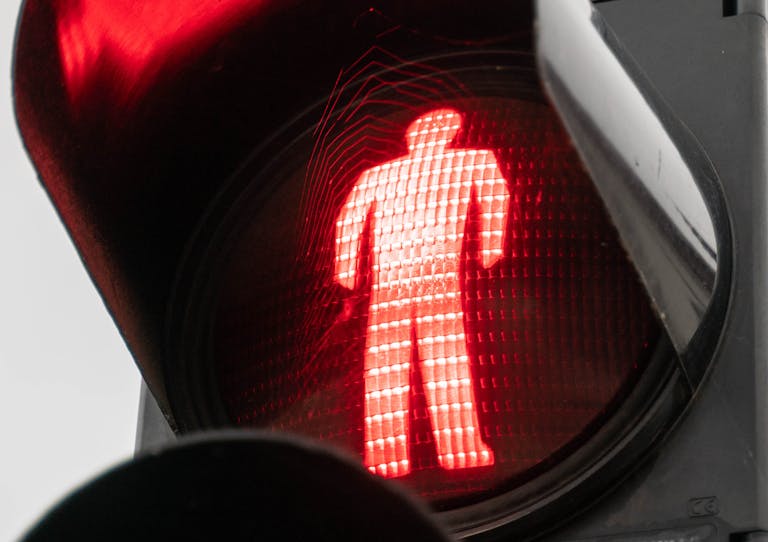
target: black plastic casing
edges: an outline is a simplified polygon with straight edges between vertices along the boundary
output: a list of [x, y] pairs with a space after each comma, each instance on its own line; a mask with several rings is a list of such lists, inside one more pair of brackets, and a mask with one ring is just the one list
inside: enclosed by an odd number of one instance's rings
[[[527, 531], [523, 537], [551, 540], [605, 540], [695, 542], [713, 540], [761, 540], [768, 529], [768, 463], [766, 439], [768, 377], [765, 340], [768, 267], [766, 175], [766, 19], [759, 13], [764, 2], [708, 0], [616, 0], [594, 4], [621, 47], [638, 63], [648, 80], [700, 142], [715, 167], [722, 183], [732, 239], [727, 258], [731, 280], [724, 326], [707, 331], [717, 343], [711, 370], [685, 415], [662, 444], [656, 446], [637, 469], [596, 502], [567, 502], [552, 511], [548, 528], [566, 524], [557, 531]], [[243, 76], [239, 71], [251, 57], [217, 50], [230, 64], [211, 58], [209, 63], [225, 70], [190, 70], [196, 78], [216, 74], [209, 87], [172, 81], [161, 88], [182, 102], [158, 100], [161, 105], [171, 104], [160, 118], [150, 106], [137, 112], [120, 109], [97, 87], [86, 120], [69, 118], [64, 112], [61, 85], [50, 83], [58, 74], [56, 61], [44, 56], [56, 48], [51, 42], [52, 19], [47, 2], [28, 1], [27, 17], [42, 16], [22, 45], [22, 58], [44, 67], [16, 77], [17, 105], [29, 147], [32, 133], [54, 151], [34, 154], [43, 175], [60, 167], [77, 182], [77, 202], [101, 220], [91, 240], [74, 221], [67, 224], [81, 250], [93, 241], [108, 257], [108, 269], [122, 272], [98, 284], [168, 419], [178, 415], [168, 401], [162, 356], [166, 305], [179, 259], [206, 206], [246, 153], [279, 123], [264, 121], [280, 109], [248, 100], [245, 112], [229, 107], [262, 80], [261, 74]], [[326, 43], [310, 52], [345, 66], [355, 58], [341, 59], [356, 42], [349, 40], [335, 48]], [[142, 424], [142, 443], [159, 442], [169, 435], [160, 415]], [[119, 193], [101, 181], [112, 178], [127, 180]], [[508, 530], [482, 532], [485, 537], [512, 540]], [[287, 100], [286, 84], [268, 98]], [[323, 83], [332, 86], [336, 71], [323, 73]], [[298, 44], [295, 53], [298, 59], [308, 52]], [[114, 110], [122, 123], [107, 123]], [[242, 94], [232, 95], [229, 76]], [[305, 105], [311, 100], [302, 94], [294, 102]], [[151, 416], [153, 401], [148, 401], [144, 416]], [[320, 32], [314, 19], [305, 27]], [[99, 266], [90, 265], [98, 283]], [[143, 213], [132, 213], [128, 201]]]
[[768, 528], [768, 418], [766, 352], [768, 253], [766, 142], [766, 20], [759, 3], [712, 0], [615, 0], [594, 5], [622, 50], [634, 59], [649, 81], [702, 145], [719, 175], [732, 230], [732, 271], [727, 312], [723, 329], [710, 331], [720, 335], [711, 369], [683, 419], [656, 452], [615, 490], [566, 527], [544, 538], [551, 540], [685, 541], [763, 539]]

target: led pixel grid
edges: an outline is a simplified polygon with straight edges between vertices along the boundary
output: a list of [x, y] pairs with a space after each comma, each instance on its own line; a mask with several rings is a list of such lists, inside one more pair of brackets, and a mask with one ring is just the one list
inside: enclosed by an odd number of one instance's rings
[[493, 465], [493, 452], [481, 439], [467, 351], [459, 272], [465, 225], [470, 204], [478, 204], [481, 218], [482, 265], [491, 267], [501, 256], [510, 194], [492, 151], [449, 148], [461, 125], [461, 113], [450, 109], [437, 109], [418, 117], [407, 129], [408, 155], [365, 171], [351, 191], [337, 223], [335, 279], [344, 286], [354, 290], [361, 257], [361, 237], [365, 229], [369, 235], [372, 281], [365, 355], [365, 466], [384, 477], [402, 476], [410, 472], [409, 453], [410, 383], [411, 359], [415, 360], [422, 379], [440, 467], [448, 469]]

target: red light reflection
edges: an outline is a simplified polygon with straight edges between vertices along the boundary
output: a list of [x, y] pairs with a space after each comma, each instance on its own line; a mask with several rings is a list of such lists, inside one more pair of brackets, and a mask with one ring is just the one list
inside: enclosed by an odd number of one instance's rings
[[141, 87], [156, 69], [171, 55], [182, 54], [192, 46], [210, 39], [241, 18], [245, 12], [252, 12], [262, 4], [262, 0], [158, 0], [148, 1], [126, 0], [74, 0], [59, 2], [58, 35], [62, 66], [69, 94], [72, 99], [78, 98], [89, 79], [106, 57], [116, 65], [122, 91], [127, 95]]
[[407, 129], [409, 156], [365, 170], [352, 190], [337, 222], [335, 279], [350, 290], [356, 287], [360, 258], [361, 238], [368, 224], [372, 257], [372, 286], [365, 354], [365, 465], [373, 472], [390, 478], [410, 473], [408, 438], [410, 413], [410, 365], [415, 338], [419, 371], [422, 377], [440, 466], [447, 469], [487, 466], [494, 463], [493, 451], [482, 441], [467, 352], [459, 277], [459, 266], [465, 225], [470, 204], [479, 205], [483, 264], [487, 269], [502, 257], [509, 193], [492, 151], [447, 149], [461, 127], [461, 115], [452, 109], [437, 109], [419, 117]]

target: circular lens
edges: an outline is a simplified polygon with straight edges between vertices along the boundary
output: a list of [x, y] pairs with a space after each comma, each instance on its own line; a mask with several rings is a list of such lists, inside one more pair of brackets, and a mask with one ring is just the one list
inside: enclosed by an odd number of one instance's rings
[[[268, 150], [257, 153], [239, 175], [241, 184], [216, 203], [222, 214], [211, 213], [206, 243], [192, 288], [198, 299], [187, 310], [184, 363], [199, 396], [188, 399], [203, 425], [217, 425], [216, 408], [234, 425], [293, 432], [316, 438], [356, 455], [370, 471], [408, 486], [438, 510], [456, 510], [528, 486], [560, 468], [583, 470], [598, 458], [574, 459], [587, 444], [613, 447], [626, 431], [615, 419], [635, 420], [646, 407], [631, 399], [662, 341], [661, 328], [594, 187], [557, 116], [540, 92], [533, 70], [471, 63], [472, 67], [430, 72], [421, 65], [376, 73], [357, 86], [339, 91], [320, 115], [290, 136], [279, 133]], [[573, 472], [552, 482], [565, 484]]]
[[[400, 480], [436, 504], [466, 503], [521, 482], [549, 467], [594, 433], [633, 387], [658, 342], [659, 329], [646, 296], [591, 183], [551, 109], [545, 103], [489, 97], [441, 104], [441, 109], [380, 120], [381, 128], [351, 134], [349, 151], [340, 153], [330, 179], [307, 176], [306, 163], [288, 163], [274, 191], [263, 199], [234, 246], [219, 291], [211, 348], [218, 384], [228, 414], [237, 425], [272, 428], [305, 434], [337, 445], [359, 455], [372, 472]], [[427, 119], [440, 115], [455, 115], [445, 126]], [[367, 133], [390, 135], [379, 142]]]

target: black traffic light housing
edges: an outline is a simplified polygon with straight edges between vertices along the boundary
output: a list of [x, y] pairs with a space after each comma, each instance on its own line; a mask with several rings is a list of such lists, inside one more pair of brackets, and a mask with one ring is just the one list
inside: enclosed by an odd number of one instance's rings
[[[168, 340], [178, 322], [179, 306], [172, 302], [189, 287], [180, 271], [191, 256], [191, 242], [209, 216], [210, 204], [252, 151], [280, 143], [284, 123], [322, 102], [338, 74], [368, 50], [372, 39], [411, 49], [416, 57], [434, 54], [434, 41], [423, 36], [436, 33], [451, 46], [481, 50], [496, 47], [526, 51], [533, 49], [533, 8], [530, 2], [451, 2], [441, 6], [410, 2], [277, 2], [243, 12], [203, 34], [191, 46], [163, 51], [137, 79], [120, 69], [119, 47], [108, 48], [77, 86], [68, 85], [57, 52], [56, 33], [74, 2], [26, 1], [17, 38], [15, 89], [18, 120], [31, 157], [165, 416], [174, 429], [192, 428], [189, 409], [172, 389], [186, 386], [169, 369]], [[510, 530], [476, 529], [479, 536], [534, 538], [561, 524], [562, 529], [548, 534], [554, 540], [716, 540], [761, 539], [768, 528], [767, 378], [764, 343], [766, 290], [761, 286], [768, 262], [765, 239], [766, 215], [766, 14], [761, 2], [706, 0], [615, 0], [596, 3], [594, 20], [611, 43], [700, 144], [713, 165], [724, 202], [714, 224], [729, 241], [719, 246], [719, 285], [702, 349], [684, 353], [711, 368], [693, 394], [685, 417], [645, 428], [654, 447], [638, 449], [631, 474], [623, 468], [605, 475], [613, 489], [604, 499], [585, 501], [562, 499], [530, 528], [521, 517], [506, 518]], [[535, 67], [530, 54], [521, 61]]]
[[619, 0], [595, 4], [600, 23], [614, 46], [633, 62], [680, 122], [696, 137], [716, 170], [728, 211], [720, 228], [731, 228], [731, 240], [725, 248], [730, 268], [730, 282], [723, 293], [728, 303], [721, 329], [707, 329], [706, 334], [718, 341], [711, 367], [686, 414], [668, 438], [635, 474], [621, 483], [615, 492], [557, 537], [562, 539], [607, 536], [630, 540], [635, 536], [645, 539], [747, 539], [764, 537], [768, 510], [766, 503], [766, 370], [762, 342], [765, 298], [760, 282], [765, 273], [764, 198], [766, 171], [765, 155], [766, 37], [765, 14], [748, 3], [680, 1], [650, 2]]

